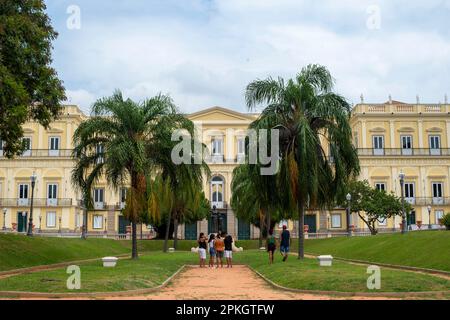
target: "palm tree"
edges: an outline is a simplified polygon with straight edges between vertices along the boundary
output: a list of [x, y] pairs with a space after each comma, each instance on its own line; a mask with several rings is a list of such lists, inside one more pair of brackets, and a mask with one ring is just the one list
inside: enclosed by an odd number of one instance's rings
[[263, 176], [259, 174], [260, 165], [242, 164], [233, 170], [233, 177], [231, 185], [231, 200], [230, 204], [237, 217], [251, 222], [254, 224], [259, 224], [260, 228], [259, 247], [262, 247], [263, 232], [264, 228], [267, 236], [271, 226], [271, 222], [276, 209], [277, 200], [276, 199], [277, 194], [273, 191], [276, 190], [276, 181], [274, 176]]
[[246, 101], [249, 109], [253, 109], [261, 104], [265, 104], [265, 108], [253, 125], [256, 129], [280, 129], [280, 165], [278, 174], [279, 190], [283, 190], [281, 204], [285, 204], [285, 210], [291, 210], [298, 213], [299, 229], [299, 246], [298, 257], [303, 260], [304, 255], [304, 216], [306, 207], [310, 209], [331, 206], [336, 196], [345, 192], [345, 186], [348, 179], [359, 172], [359, 163], [356, 151], [351, 142], [352, 132], [349, 124], [350, 106], [344, 97], [332, 92], [334, 81], [330, 73], [325, 67], [317, 65], [307, 65], [295, 78], [284, 81], [281, 77], [276, 80], [270, 78], [251, 82], [246, 89]]
[[96, 101], [92, 108], [92, 116], [78, 127], [74, 135], [74, 158], [80, 167], [86, 168], [86, 165], [80, 165], [83, 155], [87, 155], [87, 162], [91, 166], [90, 170], [105, 175], [107, 182], [115, 188], [130, 183], [130, 188], [127, 198], [124, 215], [132, 223], [132, 259], [138, 259], [136, 225], [139, 220], [139, 215], [142, 210], [140, 198], [145, 190], [145, 178], [148, 174], [151, 167], [151, 161], [148, 157], [148, 150], [153, 149], [153, 145], [157, 144], [157, 133], [160, 127], [168, 123], [172, 123], [177, 114], [177, 110], [170, 97], [163, 95], [158, 95], [141, 103], [137, 103], [129, 99], [124, 100], [120, 91], [116, 91], [111, 97], [103, 98]]

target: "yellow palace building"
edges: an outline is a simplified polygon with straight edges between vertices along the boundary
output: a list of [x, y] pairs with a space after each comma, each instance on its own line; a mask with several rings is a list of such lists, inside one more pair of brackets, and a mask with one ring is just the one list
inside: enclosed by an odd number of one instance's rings
[[[450, 211], [450, 106], [445, 98], [445, 104], [408, 104], [391, 100], [381, 104], [366, 104], [362, 99], [361, 103], [353, 107], [351, 119], [354, 143], [358, 150], [361, 167], [360, 179], [366, 179], [375, 187], [400, 194], [399, 172], [405, 173], [405, 200], [411, 203], [414, 209], [409, 218], [412, 229], [426, 228], [429, 223], [438, 228], [438, 221], [445, 213]], [[30, 177], [35, 173], [33, 221], [35, 232], [68, 234], [79, 233], [82, 225], [82, 211], [79, 204], [80, 194], [72, 187], [71, 176], [73, 162], [71, 158], [73, 133], [80, 123], [88, 117], [77, 106], [67, 105], [59, 120], [53, 122], [47, 131], [37, 123], [29, 122], [24, 125], [24, 138], [27, 148], [21, 156], [11, 160], [3, 157], [2, 144], [0, 140], [0, 227], [15, 232], [25, 232], [28, 223], [32, 190]], [[179, 227], [179, 238], [194, 239], [201, 232], [211, 232], [220, 222], [220, 228], [239, 239], [258, 238], [259, 229], [245, 221], [236, 218], [230, 206], [232, 171], [245, 156], [244, 142], [249, 124], [257, 118], [258, 114], [242, 113], [220, 107], [212, 107], [187, 116], [200, 127], [203, 141], [209, 148], [210, 154], [207, 159], [212, 173], [211, 179], [203, 182], [205, 192], [220, 219], [210, 219]], [[121, 215], [126, 195], [126, 185], [117, 190], [108, 187], [105, 181], [100, 181], [94, 188], [94, 210], [89, 212], [88, 229], [90, 233], [117, 236], [127, 233], [129, 223]], [[343, 232], [347, 229], [345, 211], [339, 209], [319, 212], [308, 212], [305, 222], [309, 227], [309, 234]], [[379, 222], [379, 230], [399, 229], [400, 218]], [[354, 214], [350, 219], [356, 231], [367, 231], [363, 222]], [[296, 234], [296, 222], [289, 222], [289, 228]], [[149, 232], [150, 228], [142, 226], [144, 234]]]

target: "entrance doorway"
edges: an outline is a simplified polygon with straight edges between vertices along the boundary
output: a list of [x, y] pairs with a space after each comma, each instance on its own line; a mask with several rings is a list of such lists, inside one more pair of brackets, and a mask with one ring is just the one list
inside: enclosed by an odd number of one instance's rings
[[250, 224], [249, 222], [242, 219], [238, 219], [238, 239], [241, 240], [249, 240], [250, 238]]
[[119, 216], [119, 234], [126, 234], [127, 225], [128, 226], [130, 226], [130, 221], [128, 220], [123, 216]]
[[196, 240], [197, 238], [197, 222], [193, 222], [195, 223], [185, 224], [185, 239], [188, 240]]
[[17, 215], [17, 231], [20, 232], [27, 232], [28, 220], [28, 213], [26, 212], [18, 212]]
[[308, 233], [316, 233], [317, 228], [316, 225], [316, 214], [312, 214], [314, 215], [305, 215], [305, 219], [304, 224], [307, 225], [308, 225]]

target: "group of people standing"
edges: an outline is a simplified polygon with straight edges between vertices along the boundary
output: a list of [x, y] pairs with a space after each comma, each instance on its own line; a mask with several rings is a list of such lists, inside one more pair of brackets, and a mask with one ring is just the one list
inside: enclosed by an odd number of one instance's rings
[[218, 268], [220, 263], [221, 268], [223, 268], [223, 257], [225, 257], [227, 264], [227, 268], [232, 268], [232, 248], [233, 240], [232, 236], [224, 232], [217, 234], [211, 233], [208, 240], [204, 233], [200, 233], [198, 241], [199, 249], [198, 249], [200, 261], [200, 267], [206, 267], [206, 253], [208, 249], [210, 258], [208, 267], [213, 268], [216, 262], [216, 268]]
[[[233, 239], [231, 235], [225, 233], [211, 234], [210, 233], [209, 240], [202, 231], [199, 236], [198, 243], [199, 248], [198, 250], [200, 261], [200, 268], [206, 268], [207, 250], [209, 253], [210, 258], [208, 267], [213, 268], [216, 262], [216, 268], [223, 267], [223, 257], [225, 257], [227, 264], [227, 268], [232, 268], [232, 251]], [[282, 259], [283, 262], [287, 260], [290, 247], [290, 233], [285, 225], [283, 225], [283, 230], [280, 235], [279, 242], [280, 252], [283, 258]], [[269, 254], [269, 264], [272, 264], [274, 260], [274, 253], [277, 247], [277, 240], [274, 235], [272, 230], [270, 230], [266, 242], [266, 247]]]

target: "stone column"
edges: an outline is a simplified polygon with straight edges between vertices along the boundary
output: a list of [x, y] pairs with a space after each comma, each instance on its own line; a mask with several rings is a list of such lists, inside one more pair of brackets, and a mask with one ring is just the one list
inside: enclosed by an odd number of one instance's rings
[[[109, 210], [107, 214], [107, 232], [110, 233], [115, 233], [119, 231], [117, 230], [116, 229], [116, 215], [114, 210]], [[140, 228], [139, 231], [140, 232]], [[138, 234], [140, 235], [140, 233]]]
[[419, 148], [424, 148], [423, 137], [423, 122], [422, 120], [418, 120], [418, 138]]

